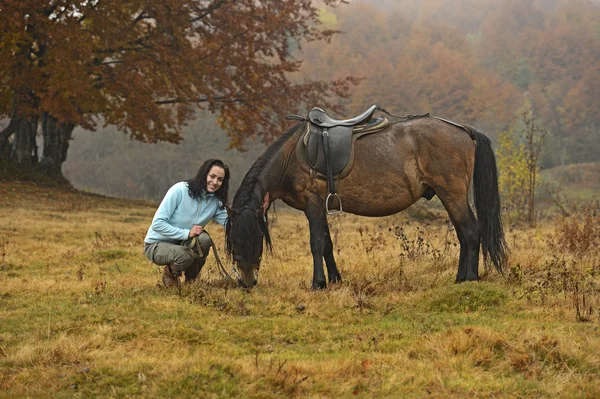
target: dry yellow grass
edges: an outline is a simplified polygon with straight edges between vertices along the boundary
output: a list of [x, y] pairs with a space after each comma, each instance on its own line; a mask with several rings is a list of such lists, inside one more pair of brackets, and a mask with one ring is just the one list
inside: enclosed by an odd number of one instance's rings
[[[557, 225], [547, 222], [534, 229], [514, 230], [507, 235], [513, 254], [506, 276], [484, 272], [482, 282], [453, 285], [458, 253], [454, 232], [443, 219], [420, 223], [401, 215], [376, 220], [347, 215], [330, 219], [343, 283], [319, 292], [310, 291], [312, 268], [307, 225], [303, 214], [280, 211], [272, 224], [274, 255], [265, 255], [257, 287], [250, 292], [239, 290], [221, 279], [211, 258], [202, 272], [200, 281], [177, 292], [157, 287], [161, 273], [142, 256], [142, 241], [156, 206], [152, 203], [117, 200], [19, 183], [0, 183], [0, 397], [304, 397], [600, 397], [600, 289], [600, 254], [597, 247], [575, 256], [556, 248]], [[220, 249], [224, 237], [219, 226], [208, 227]]]

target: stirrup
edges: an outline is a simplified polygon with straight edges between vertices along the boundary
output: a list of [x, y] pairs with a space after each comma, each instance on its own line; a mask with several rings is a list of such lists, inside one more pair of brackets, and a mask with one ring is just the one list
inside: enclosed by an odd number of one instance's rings
[[[337, 193], [331, 193], [327, 196], [326, 201], [326, 209], [327, 215], [335, 215], [343, 213], [342, 204], [342, 203], [341, 199]], [[329, 207], [329, 203], [330, 199], [333, 196], [337, 197], [339, 204], [339, 210], [332, 210], [330, 211]]]

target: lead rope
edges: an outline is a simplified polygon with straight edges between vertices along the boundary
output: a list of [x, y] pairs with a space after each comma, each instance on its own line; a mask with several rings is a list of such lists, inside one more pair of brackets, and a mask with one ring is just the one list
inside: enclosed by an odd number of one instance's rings
[[[204, 231], [208, 236], [210, 240], [210, 245], [212, 246], [215, 257], [218, 270], [224, 280], [229, 280], [235, 283], [237, 280], [234, 279], [231, 274], [228, 273], [221, 260], [218, 253], [217, 247], [207, 231], [205, 229]], [[194, 236], [191, 240], [189, 244], [183, 245], [187, 248], [191, 250], [195, 257], [199, 258], [203, 256], [203, 253], [201, 249], [199, 240], [196, 238], [199, 236]], [[239, 275], [236, 269], [232, 265], [232, 269], [231, 273], [239, 279]], [[195, 246], [199, 254], [198, 255], [192, 250]]]
[[[209, 233], [203, 229], [203, 230], [208, 236], [210, 240], [210, 244], [213, 248], [218, 270], [224, 280], [229, 280], [235, 283], [236, 282], [227, 271], [219, 257], [218, 253], [217, 248]], [[200, 243], [197, 238], [199, 236], [194, 236], [191, 240], [189, 244], [183, 245], [190, 250], [195, 258], [203, 257], [204, 255], [201, 249]], [[232, 264], [232, 274], [235, 274], [239, 281], [240, 276], [234, 266]], [[196, 222], [199, 212], [200, 206], [200, 202], [199, 202], [196, 214], [193, 223], [197, 223]], [[193, 251], [195, 245], [197, 250], [198, 255]]]
[[[229, 280], [235, 283], [235, 282], [240, 279], [240, 277], [237, 271], [233, 265], [232, 266], [232, 272], [237, 278], [237, 280], [236, 280], [228, 273], [226, 269], [223, 265], [218, 254], [217, 248], [209, 234], [210, 241], [213, 248], [214, 253], [218, 269], [221, 275], [225, 280]], [[207, 234], [208, 236], [208, 231]], [[199, 243], [198, 246], [199, 248]]]

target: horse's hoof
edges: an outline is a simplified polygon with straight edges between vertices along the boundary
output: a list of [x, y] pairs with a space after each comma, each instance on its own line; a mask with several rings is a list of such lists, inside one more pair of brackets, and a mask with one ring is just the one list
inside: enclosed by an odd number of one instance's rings
[[327, 285], [326, 282], [322, 281], [324, 282], [313, 282], [312, 287], [313, 290], [321, 290], [325, 289]]
[[457, 284], [458, 284], [469, 281], [479, 281], [479, 277], [475, 275], [467, 275], [466, 277], [461, 279], [457, 278], [455, 282]]

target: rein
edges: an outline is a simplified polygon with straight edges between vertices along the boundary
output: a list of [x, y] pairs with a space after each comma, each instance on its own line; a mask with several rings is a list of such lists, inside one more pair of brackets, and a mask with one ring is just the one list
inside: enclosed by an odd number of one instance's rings
[[[228, 273], [221, 260], [218, 254], [217, 248], [214, 242], [207, 231], [205, 229], [204, 231], [209, 237], [210, 241], [210, 245], [212, 246], [214, 253], [218, 270], [224, 280], [229, 280], [233, 282], [238, 282], [232, 276], [232, 274], [236, 276], [239, 280], [240, 276], [234, 266], [232, 266], [231, 274]], [[200, 246], [200, 243], [197, 238], [199, 236], [194, 236], [188, 244], [183, 246], [191, 250], [195, 258], [199, 258], [203, 256], [203, 253]], [[192, 250], [195, 246], [197, 250], [199, 255], [198, 255]]]

